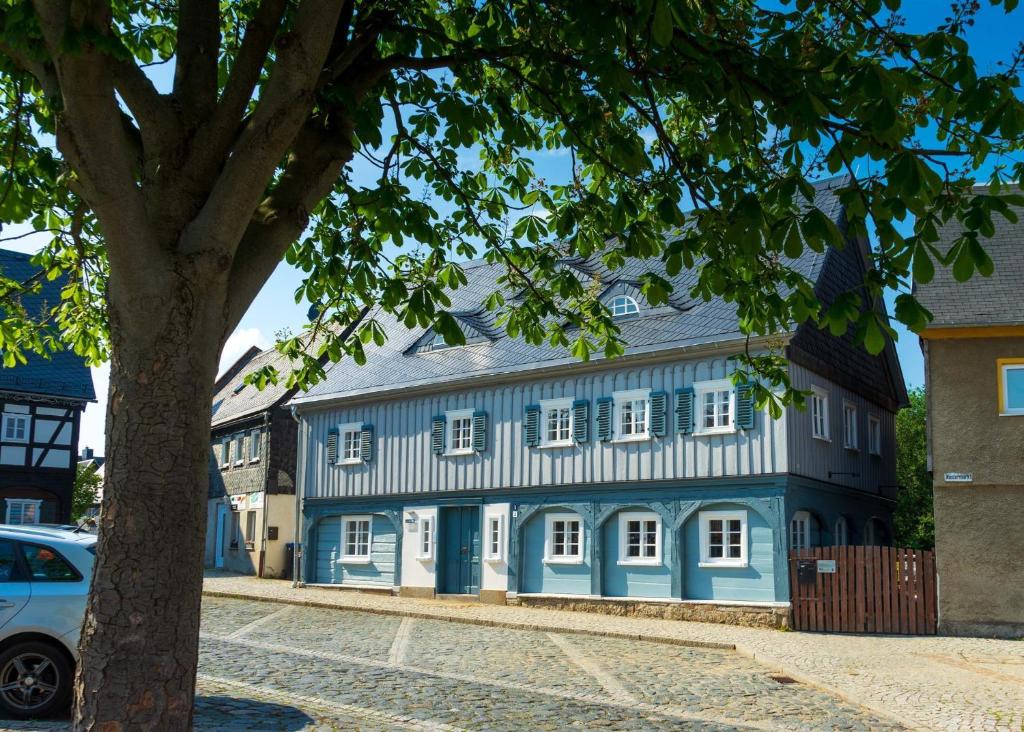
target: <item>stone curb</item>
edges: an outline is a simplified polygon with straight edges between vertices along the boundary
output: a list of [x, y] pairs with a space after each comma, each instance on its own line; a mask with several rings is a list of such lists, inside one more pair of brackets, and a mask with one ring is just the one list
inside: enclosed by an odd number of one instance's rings
[[800, 683], [823, 691], [872, 713], [888, 719], [911, 730], [926, 730], [930, 728], [913, 719], [900, 715], [887, 707], [824, 682], [817, 678], [792, 668], [785, 662], [742, 644], [674, 638], [666, 636], [564, 627], [557, 624], [537, 624], [483, 619], [401, 609], [355, 607], [315, 600], [305, 600], [251, 595], [243, 593], [218, 590], [203, 590], [204, 596], [283, 604], [322, 609], [342, 610], [387, 616], [408, 617], [418, 619], [437, 620], [470, 625], [610, 638], [642, 641], [676, 646], [733, 651], [760, 664], [792, 678]]

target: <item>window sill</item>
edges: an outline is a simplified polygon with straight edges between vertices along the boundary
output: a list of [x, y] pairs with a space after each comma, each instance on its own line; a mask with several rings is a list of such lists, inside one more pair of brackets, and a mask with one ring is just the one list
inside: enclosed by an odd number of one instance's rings
[[433, 556], [417, 556], [415, 560], [425, 563], [430, 563], [434, 561]]
[[661, 566], [662, 562], [660, 558], [656, 559], [640, 560], [619, 560], [615, 563], [619, 566]]
[[233, 463], [234, 468], [235, 467], [239, 467], [244, 465], [244, 460], [238, 460]]
[[828, 437], [818, 436], [812, 435], [812, 438], [819, 441], [827, 443], [831, 443], [831, 439]]
[[367, 565], [373, 563], [370, 557], [344, 557], [336, 561], [337, 564], [350, 564]]
[[739, 568], [749, 568], [749, 563], [745, 561], [738, 562], [734, 561], [724, 562], [706, 561], [702, 561], [698, 563], [698, 568], [730, 568], [734, 569]]
[[225, 463], [220, 465], [220, 469], [222, 470], [226, 470], [230, 468], [230, 464], [229, 463]]
[[476, 454], [476, 450], [468, 450], [450, 451], [443, 453], [442, 457], [455, 457], [468, 456]]
[[577, 558], [543, 558], [543, 565], [583, 565], [583, 560], [582, 556]]
[[347, 459], [341, 460], [336, 463], [337, 465], [346, 466], [358, 465], [363, 462], [359, 457], [354, 459]]
[[257, 458], [250, 458], [249, 461], [250, 464], [258, 463], [260, 462], [260, 458], [256, 457]]
[[728, 428], [717, 428], [691, 432], [692, 435], [697, 437], [704, 436], [710, 436], [734, 434], [738, 431], [734, 427]]
[[650, 435], [642, 435], [640, 436], [635, 436], [617, 437], [610, 441], [617, 444], [626, 443], [646, 442], [652, 439]]
[[499, 556], [494, 556], [490, 557], [484, 557], [484, 561], [490, 564], [496, 564], [504, 562], [504, 558]]
[[553, 449], [568, 448], [575, 447], [577, 443], [570, 441], [568, 442], [559, 442], [543, 443], [536, 445], [540, 449]]
[[854, 453], [860, 452], [860, 450], [857, 446], [844, 445], [844, 449], [851, 452], [856, 452]]

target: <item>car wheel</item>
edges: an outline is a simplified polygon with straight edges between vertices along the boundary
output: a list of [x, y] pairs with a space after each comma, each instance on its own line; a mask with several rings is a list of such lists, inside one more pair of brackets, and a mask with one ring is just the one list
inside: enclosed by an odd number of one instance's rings
[[64, 653], [57, 646], [44, 642], [32, 641], [13, 645], [0, 654], [0, 707], [6, 714], [18, 718], [44, 717], [67, 708], [71, 698], [73, 683], [73, 670]]

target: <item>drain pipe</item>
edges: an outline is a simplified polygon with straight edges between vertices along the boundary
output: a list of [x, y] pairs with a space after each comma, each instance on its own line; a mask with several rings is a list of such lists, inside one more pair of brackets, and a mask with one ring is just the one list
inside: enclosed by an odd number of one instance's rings
[[301, 422], [298, 416], [296, 405], [290, 405], [290, 412], [291, 416], [298, 426], [297, 436], [298, 446], [295, 495], [295, 506], [293, 552], [293, 565], [292, 570], [293, 576], [292, 587], [297, 588], [300, 583], [301, 558], [302, 544], [300, 540], [302, 536], [302, 518], [301, 501], [305, 486], [305, 466], [306, 462], [305, 449], [305, 441]]

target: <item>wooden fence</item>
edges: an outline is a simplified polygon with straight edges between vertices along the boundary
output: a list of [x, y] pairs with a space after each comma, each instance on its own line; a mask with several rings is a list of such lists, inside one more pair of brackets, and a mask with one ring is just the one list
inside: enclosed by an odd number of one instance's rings
[[839, 546], [790, 551], [789, 557], [792, 625], [796, 630], [834, 632], [909, 634], [936, 634], [937, 600], [934, 552], [889, 547]]

